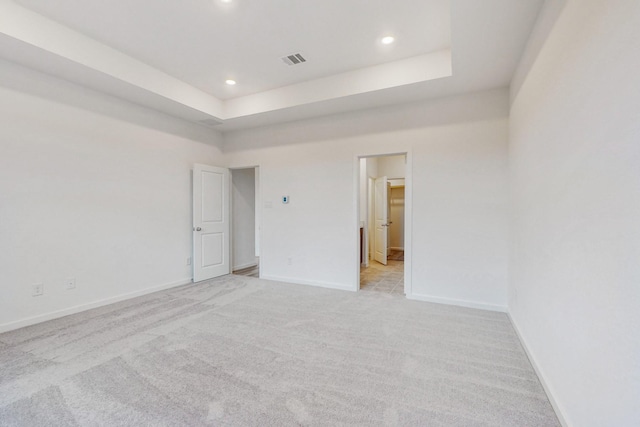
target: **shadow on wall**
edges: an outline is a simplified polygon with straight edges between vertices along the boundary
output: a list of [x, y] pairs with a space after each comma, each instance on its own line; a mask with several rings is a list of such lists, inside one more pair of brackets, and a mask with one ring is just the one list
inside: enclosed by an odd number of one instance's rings
[[548, 37], [562, 13], [567, 3], [567, 0], [556, 0], [549, 3], [547, 7], [542, 8], [535, 27], [529, 39], [527, 46], [512, 80], [510, 91], [511, 101], [515, 100], [526, 79], [528, 72], [534, 64]]
[[[508, 100], [504, 96], [504, 89], [478, 92], [478, 96], [469, 94], [346, 113], [246, 130], [225, 133], [224, 152], [229, 153], [275, 146], [315, 142], [334, 139], [397, 131], [450, 125], [505, 117], [505, 113], [508, 109]], [[488, 101], [491, 96], [496, 102]]]
[[219, 132], [194, 123], [124, 101], [112, 96], [98, 92], [34, 70], [0, 59], [0, 85], [8, 89], [17, 91], [58, 103], [67, 105], [140, 126], [181, 137], [197, 142], [213, 145], [219, 145], [221, 140]]

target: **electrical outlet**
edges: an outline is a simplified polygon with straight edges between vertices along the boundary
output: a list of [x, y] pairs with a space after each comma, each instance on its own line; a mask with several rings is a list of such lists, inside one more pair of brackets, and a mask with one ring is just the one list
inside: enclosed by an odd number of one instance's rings
[[189, 265], [187, 266], [191, 265], [192, 261], [191, 262], [191, 257], [188, 257], [186, 261], [186, 265]]
[[44, 284], [42, 283], [39, 283], [32, 285], [32, 296], [39, 296], [43, 295], [44, 291]]
[[65, 282], [65, 286], [67, 290], [75, 289], [76, 287], [76, 283], [75, 278], [68, 278]]

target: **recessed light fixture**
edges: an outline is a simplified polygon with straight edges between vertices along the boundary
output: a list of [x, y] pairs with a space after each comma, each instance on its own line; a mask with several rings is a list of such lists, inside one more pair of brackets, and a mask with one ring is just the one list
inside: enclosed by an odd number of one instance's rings
[[387, 45], [392, 44], [395, 40], [396, 39], [392, 36], [386, 36], [381, 39], [381, 43]]
[[226, 84], [231, 86], [236, 85], [236, 81], [231, 79], [227, 79], [225, 82]]
[[230, 3], [233, 1], [231, 0], [219, 0], [223, 3]]

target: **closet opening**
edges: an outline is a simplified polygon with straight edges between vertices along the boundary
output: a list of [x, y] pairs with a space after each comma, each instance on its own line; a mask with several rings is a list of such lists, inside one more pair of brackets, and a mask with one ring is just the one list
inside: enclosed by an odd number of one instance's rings
[[260, 214], [259, 205], [259, 167], [249, 167], [245, 168], [231, 169], [231, 269], [233, 274], [255, 277], [260, 277]]
[[405, 277], [406, 265], [407, 220], [408, 216], [406, 199], [407, 191], [407, 154], [394, 154], [359, 158], [359, 193], [358, 197], [359, 247], [358, 290], [403, 295], [408, 294]]

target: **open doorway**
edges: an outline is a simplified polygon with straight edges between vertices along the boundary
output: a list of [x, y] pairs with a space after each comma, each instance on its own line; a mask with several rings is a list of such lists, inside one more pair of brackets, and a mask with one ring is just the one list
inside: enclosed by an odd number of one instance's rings
[[231, 269], [233, 274], [255, 277], [260, 277], [260, 236], [259, 185], [259, 167], [231, 169], [231, 217], [232, 221], [231, 240]]
[[359, 196], [360, 246], [359, 290], [405, 295], [405, 258], [406, 226], [405, 191], [407, 171], [407, 154], [401, 154], [359, 158], [360, 192]]

